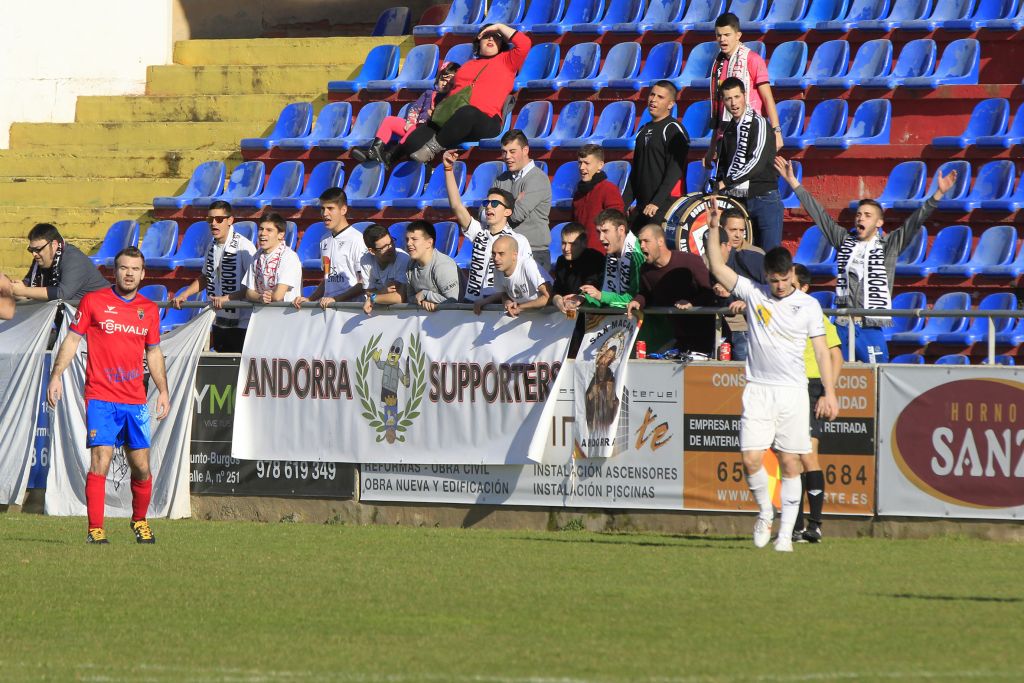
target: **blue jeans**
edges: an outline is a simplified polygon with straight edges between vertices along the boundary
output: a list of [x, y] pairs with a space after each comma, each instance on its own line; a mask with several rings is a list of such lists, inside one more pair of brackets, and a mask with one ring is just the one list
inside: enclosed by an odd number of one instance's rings
[[747, 361], [749, 342], [746, 330], [745, 331], [731, 332], [731, 359], [734, 361]]
[[766, 252], [781, 245], [783, 228], [783, 215], [784, 209], [778, 190], [773, 190], [764, 194], [745, 199], [745, 204], [752, 223], [755, 244]]
[[[889, 363], [889, 356], [887, 342], [881, 329], [873, 327], [866, 328], [855, 324], [855, 359], [860, 362], [871, 363]], [[837, 330], [841, 345], [844, 360], [848, 358], [849, 341], [847, 325], [837, 323]]]

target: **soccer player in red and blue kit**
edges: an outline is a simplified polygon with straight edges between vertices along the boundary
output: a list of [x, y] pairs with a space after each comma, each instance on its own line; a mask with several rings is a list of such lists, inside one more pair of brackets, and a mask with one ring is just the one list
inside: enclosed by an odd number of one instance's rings
[[145, 258], [136, 247], [126, 247], [115, 257], [115, 286], [89, 293], [82, 298], [74, 320], [55, 360], [47, 391], [49, 404], [54, 407], [63, 394], [62, 374], [72, 361], [83, 336], [88, 338], [85, 392], [87, 432], [87, 447], [91, 449], [91, 462], [85, 488], [88, 520], [88, 543], [108, 544], [103, 526], [106, 479], [115, 446], [124, 446], [131, 471], [132, 510], [131, 525], [138, 543], [155, 543], [155, 538], [146, 518], [152, 491], [152, 478], [149, 466], [150, 429], [144, 377], [143, 356], [148, 363], [150, 374], [158, 390], [157, 419], [163, 419], [169, 411], [169, 401], [164, 359], [159, 347], [159, 311], [153, 302], [137, 293], [145, 274]]

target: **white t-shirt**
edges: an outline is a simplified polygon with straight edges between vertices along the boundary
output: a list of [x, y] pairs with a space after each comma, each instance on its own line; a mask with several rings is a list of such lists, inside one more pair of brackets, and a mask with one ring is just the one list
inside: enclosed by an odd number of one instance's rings
[[740, 275], [732, 292], [747, 304], [746, 316], [749, 327], [748, 335], [750, 347], [746, 363], [746, 373], [748, 381], [774, 385], [807, 386], [804, 352], [808, 338], [825, 335], [822, 310], [816, 299], [798, 290], [783, 299], [776, 299], [771, 295], [769, 286], [755, 283]]
[[469, 269], [465, 299], [474, 302], [495, 293], [494, 278], [495, 270], [492, 257], [492, 247], [495, 240], [499, 237], [508, 235], [516, 239], [518, 246], [518, 256], [520, 260], [533, 260], [532, 250], [527, 239], [507, 225], [499, 233], [491, 233], [489, 229], [484, 228], [478, 220], [474, 219], [463, 231], [464, 236], [473, 243], [472, 255]]
[[272, 290], [277, 284], [284, 284], [290, 287], [283, 300], [287, 302], [294, 300], [301, 292], [302, 274], [301, 261], [295, 251], [285, 246], [275, 276], [269, 273], [267, 265], [268, 255], [261, 251], [257, 253], [250, 267], [247, 271], [242, 283], [247, 289], [260, 290], [257, 286], [257, 268], [262, 266], [263, 274], [263, 288]]
[[[408, 254], [402, 250], [396, 248], [395, 259], [389, 264], [382, 268], [374, 255], [368, 252], [361, 257], [360, 264], [365, 291], [378, 291], [386, 286], [390, 282], [394, 282], [404, 286], [407, 282], [407, 271], [409, 266], [410, 258]], [[398, 291], [403, 292], [405, 287], [400, 286]]]
[[360, 261], [367, 252], [361, 232], [350, 226], [336, 235], [329, 233], [320, 241], [320, 251], [325, 281], [324, 296], [335, 297], [343, 293], [360, 282], [365, 285], [365, 280], [361, 279]]
[[550, 287], [553, 281], [547, 272], [543, 272], [533, 258], [518, 258], [515, 268], [510, 276], [506, 276], [502, 271], [495, 269], [495, 289], [501, 291], [516, 303], [521, 304], [535, 300], [539, 294], [540, 286], [545, 283]]

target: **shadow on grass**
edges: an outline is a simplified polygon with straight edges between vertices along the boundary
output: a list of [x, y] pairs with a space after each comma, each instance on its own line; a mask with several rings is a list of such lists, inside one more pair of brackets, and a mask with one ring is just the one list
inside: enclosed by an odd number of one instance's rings
[[978, 602], [1007, 603], [1019, 603], [1024, 602], [1022, 598], [988, 596], [968, 596], [936, 595], [903, 593], [896, 594], [875, 594], [878, 596], [899, 599], [908, 599], [938, 601], [955, 601]]
[[553, 534], [549, 536], [527, 537], [518, 537], [512, 540], [532, 542], [565, 543], [572, 544], [602, 544], [641, 547], [660, 547], [686, 550], [706, 548], [733, 550], [746, 550], [748, 544], [743, 544], [737, 539], [731, 539], [727, 538], [719, 539], [700, 536], [672, 536], [671, 538], [679, 540], [700, 540], [699, 544], [652, 540], [639, 538], [633, 539], [627, 536], [601, 537], [590, 536], [577, 538]]
[[28, 537], [24, 538], [5, 538], [4, 543], [39, 543], [48, 544], [69, 545], [69, 541], [63, 540], [44, 538], [35, 538]]

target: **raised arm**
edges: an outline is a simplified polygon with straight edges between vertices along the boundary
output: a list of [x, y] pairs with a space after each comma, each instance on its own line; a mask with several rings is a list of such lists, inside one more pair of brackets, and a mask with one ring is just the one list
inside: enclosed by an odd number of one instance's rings
[[708, 229], [706, 233], [706, 240], [705, 253], [707, 257], [710, 273], [729, 293], [736, 287], [738, 276], [734, 270], [727, 265], [721, 249], [720, 224], [721, 211], [717, 204], [717, 195], [711, 195], [710, 200]]
[[457, 223], [463, 229], [467, 228], [472, 221], [472, 216], [462, 201], [454, 171], [454, 164], [459, 154], [458, 150], [448, 150], [441, 156], [444, 168], [446, 188], [449, 202]]
[[838, 249], [849, 235], [847, 231], [836, 223], [828, 213], [802, 185], [796, 177], [791, 162], [778, 155], [775, 158], [775, 167], [779, 174], [790, 186], [794, 191], [803, 207], [822, 231], [830, 243]]

